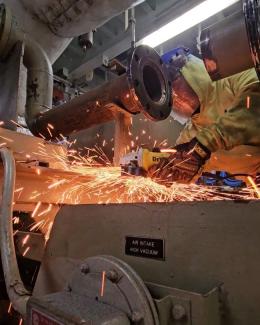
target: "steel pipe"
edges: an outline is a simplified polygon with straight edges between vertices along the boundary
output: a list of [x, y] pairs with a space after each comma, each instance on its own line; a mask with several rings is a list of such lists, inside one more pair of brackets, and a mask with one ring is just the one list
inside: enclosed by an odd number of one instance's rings
[[7, 293], [14, 309], [24, 317], [26, 314], [26, 305], [30, 296], [29, 292], [25, 288], [21, 279], [17, 262], [14, 243], [13, 228], [13, 201], [15, 185], [15, 175], [16, 175], [14, 158], [12, 152], [6, 148], [2, 148], [0, 151], [4, 169], [1, 209], [0, 226], [0, 240], [1, 258]]
[[168, 117], [171, 111], [171, 87], [168, 82], [165, 68], [157, 52], [151, 48], [144, 46], [140, 46], [133, 50], [128, 66], [127, 72], [95, 89], [91, 90], [84, 94], [75, 98], [69, 102], [58, 107], [45, 112], [34, 119], [34, 124], [31, 124], [31, 130], [34, 135], [41, 135], [48, 139], [52, 139], [60, 137], [60, 135], [66, 136], [74, 132], [82, 130], [98, 124], [107, 122], [116, 119], [118, 112], [125, 113], [136, 114], [142, 112], [151, 120], [162, 120]]
[[52, 67], [48, 58], [44, 51], [36, 42], [31, 39], [18, 28], [14, 17], [5, 5], [0, 5], [0, 22], [2, 23], [0, 29], [0, 58], [5, 59], [11, 50], [18, 41], [22, 41], [24, 45], [24, 56], [23, 61], [28, 71], [27, 90], [26, 108], [25, 117], [27, 125], [31, 132], [37, 136], [42, 136], [47, 139], [54, 139], [62, 135], [67, 136], [73, 132], [82, 130], [95, 125], [116, 119], [119, 113], [127, 113], [136, 114], [142, 111], [150, 120], [163, 120], [169, 116], [171, 109], [171, 87], [167, 80], [167, 76], [164, 65], [156, 51], [146, 46], [141, 46], [133, 50], [126, 73], [111, 81], [74, 99], [68, 103], [52, 109], [53, 77]]
[[5, 59], [17, 42], [20, 41], [24, 43], [24, 49], [23, 62], [27, 69], [27, 86], [26, 109], [25, 115], [27, 126], [31, 130], [34, 119], [43, 112], [52, 107], [53, 81], [53, 73], [51, 64], [45, 52], [38, 43], [33, 40], [18, 27], [15, 19], [8, 8], [3, 3], [0, 7], [0, 22], [2, 23], [0, 29], [0, 58]]
[[250, 68], [255, 67], [257, 73], [260, 78], [260, 35], [259, 12], [259, 0], [244, 0], [243, 5], [240, 11], [202, 31], [200, 38], [200, 47], [205, 66], [210, 76], [213, 81], [221, 79], [243, 71]]

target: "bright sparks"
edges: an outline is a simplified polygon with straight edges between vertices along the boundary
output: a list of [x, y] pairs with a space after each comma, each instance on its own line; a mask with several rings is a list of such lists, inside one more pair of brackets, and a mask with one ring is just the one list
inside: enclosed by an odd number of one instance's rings
[[36, 215], [41, 205], [41, 202], [38, 202], [35, 207], [32, 213], [31, 217], [34, 218]]
[[248, 180], [252, 186], [258, 198], [260, 198], [260, 190], [256, 184], [251, 176], [250, 177], [249, 175]]

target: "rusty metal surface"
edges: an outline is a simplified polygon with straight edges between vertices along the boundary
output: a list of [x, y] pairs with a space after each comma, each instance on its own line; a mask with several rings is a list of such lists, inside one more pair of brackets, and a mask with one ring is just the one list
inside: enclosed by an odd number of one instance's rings
[[[127, 72], [112, 80], [75, 98], [69, 102], [45, 112], [35, 117], [35, 121], [31, 129], [34, 135], [42, 135], [47, 139], [51, 139], [60, 138], [61, 135], [66, 136], [78, 131], [103, 123], [108, 122], [117, 118], [118, 112], [129, 114], [136, 114], [141, 112], [149, 119], [156, 121], [164, 120], [170, 115], [172, 104], [171, 87], [168, 81], [166, 69], [157, 52], [153, 49], [147, 46], [141, 45], [134, 49], [130, 57]], [[50, 123], [53, 127], [51, 132], [47, 129]]]
[[[48, 139], [55, 139], [55, 137], [60, 137], [60, 134], [66, 136], [72, 133], [103, 123], [114, 120], [117, 112], [123, 111], [123, 109], [117, 106], [114, 98], [126, 95], [130, 91], [128, 83], [125, 75], [123, 75], [101, 86], [73, 99], [69, 102], [48, 111], [36, 119], [34, 127], [34, 134], [43, 134], [44, 137]], [[51, 134], [47, 131], [48, 123], [54, 126], [54, 130], [51, 130]]]
[[[131, 204], [67, 206], [62, 208], [57, 216], [45, 253], [42, 265], [35, 289], [34, 294], [39, 295], [61, 290], [75, 268], [76, 264], [87, 257], [102, 254], [114, 255], [128, 263], [146, 281], [199, 293], [204, 293], [223, 282], [225, 289], [225, 298], [222, 303], [223, 312], [222, 325], [254, 325], [260, 323], [260, 313], [258, 303], [260, 296], [260, 288], [259, 274], [260, 270], [259, 255], [260, 238], [259, 233], [260, 223], [259, 212], [260, 202], [189, 202], [191, 203], [153, 204]], [[125, 255], [125, 236], [135, 236], [153, 238], [161, 238], [165, 240], [165, 261]]]

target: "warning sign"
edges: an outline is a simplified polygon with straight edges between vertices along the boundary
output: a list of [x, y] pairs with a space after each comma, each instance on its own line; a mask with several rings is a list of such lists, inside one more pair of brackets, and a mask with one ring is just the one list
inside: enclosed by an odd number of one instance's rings
[[164, 240], [162, 239], [146, 238], [128, 236], [126, 237], [125, 246], [125, 254], [140, 257], [141, 257], [164, 260], [165, 256], [164, 251]]

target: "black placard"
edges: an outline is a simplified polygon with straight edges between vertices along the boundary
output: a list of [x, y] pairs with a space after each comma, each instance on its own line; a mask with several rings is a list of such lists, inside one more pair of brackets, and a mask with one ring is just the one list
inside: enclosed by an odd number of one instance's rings
[[125, 249], [125, 254], [140, 257], [141, 257], [164, 260], [165, 259], [164, 248], [164, 240], [162, 239], [146, 238], [140, 237], [126, 236]]

